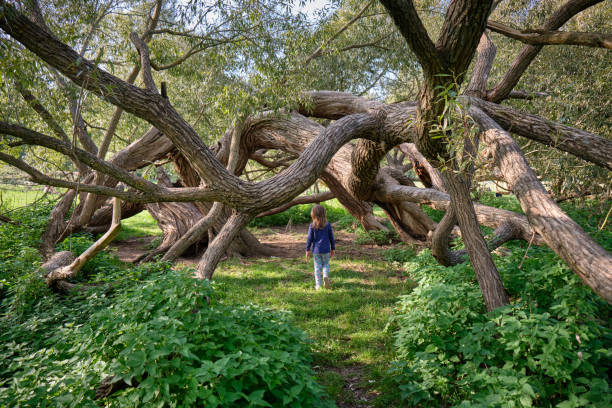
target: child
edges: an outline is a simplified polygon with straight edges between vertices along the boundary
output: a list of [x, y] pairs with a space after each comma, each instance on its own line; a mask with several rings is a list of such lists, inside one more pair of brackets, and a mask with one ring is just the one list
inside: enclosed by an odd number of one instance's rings
[[[335, 243], [331, 226], [327, 221], [325, 208], [317, 204], [311, 209], [311, 217], [313, 221], [309, 227], [308, 236], [306, 246], [306, 260], [312, 252], [314, 261], [315, 289], [320, 289], [321, 285], [321, 272], [323, 272], [323, 285], [326, 289], [330, 287], [329, 272], [329, 259], [335, 255]], [[311, 245], [313, 248], [311, 252]]]

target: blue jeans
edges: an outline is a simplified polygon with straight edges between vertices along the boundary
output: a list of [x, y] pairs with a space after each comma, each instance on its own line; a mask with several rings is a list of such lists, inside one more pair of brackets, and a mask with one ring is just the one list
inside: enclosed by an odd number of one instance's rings
[[322, 282], [321, 271], [324, 277], [329, 277], [329, 269], [330, 253], [325, 253], [323, 254], [313, 254], [314, 266], [315, 283], [317, 287], [321, 286]]

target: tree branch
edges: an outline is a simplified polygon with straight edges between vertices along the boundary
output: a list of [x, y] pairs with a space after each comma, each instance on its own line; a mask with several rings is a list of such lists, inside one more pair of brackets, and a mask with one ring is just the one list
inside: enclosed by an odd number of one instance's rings
[[153, 92], [158, 93], [158, 91], [152, 76], [151, 69], [151, 64], [148, 47], [144, 41], [139, 37], [137, 33], [133, 32], [130, 34], [130, 38], [136, 47], [140, 55], [142, 75], [145, 86], [148, 90]]
[[63, 280], [75, 277], [80, 269], [92, 258], [99, 252], [108, 246], [120, 231], [121, 227], [121, 204], [120, 199], [115, 197], [113, 200], [113, 213], [111, 225], [107, 232], [101, 237], [84, 252], [79, 256], [69, 265], [49, 272], [46, 278], [46, 281], [49, 286], [54, 286], [57, 281]]
[[0, 151], [0, 160], [27, 173], [31, 177], [31, 181], [39, 184], [65, 188], [86, 192], [90, 192], [103, 195], [119, 197], [130, 201], [141, 202], [146, 202], [147, 196], [124, 192], [120, 190], [103, 186], [99, 186], [87, 185], [69, 181], [52, 178], [40, 172], [22, 161]]
[[436, 43], [436, 47], [442, 55], [442, 58], [456, 77], [456, 80], [459, 84], [469, 65], [485, 27], [493, 2], [492, 0], [455, 0], [450, 2], [440, 34]]
[[[450, 204], [450, 196], [446, 193], [434, 189], [430, 189], [399, 185], [381, 184], [375, 193], [377, 201], [386, 202], [396, 202], [407, 201], [427, 205], [435, 209], [447, 211]], [[505, 220], [512, 220], [520, 229], [520, 238], [527, 241], [532, 237], [533, 231], [525, 217], [511, 211], [490, 207], [476, 203], [474, 207], [478, 221], [481, 224], [492, 228], [496, 228]], [[539, 244], [543, 243], [540, 237], [536, 236], [534, 243]]]
[[233, 211], [233, 212], [219, 233], [209, 245], [206, 251], [198, 264], [196, 275], [197, 278], [210, 280], [219, 261], [225, 252], [226, 249], [240, 232], [252, 220], [253, 216], [248, 214]]
[[500, 126], [477, 107], [471, 106], [469, 113], [483, 130], [482, 139], [492, 151], [495, 162], [500, 169], [511, 190], [515, 193], [534, 231], [540, 234], [549, 247], [567, 263], [570, 267], [583, 281], [608, 302], [612, 302], [612, 256], [599, 245], [575, 222], [564, 213], [550, 196], [526, 161], [515, 141]]
[[56, 135], [60, 139], [70, 144], [70, 140], [62, 128], [53, 117], [47, 110], [29, 90], [25, 89], [19, 81], [15, 81], [15, 86], [18, 91], [22, 96], [23, 98], [34, 111], [36, 111], [43, 120]]
[[476, 98], [472, 98], [470, 103], [481, 109], [496, 122], [508, 131], [569, 153], [612, 171], [612, 141], [588, 132], [547, 120], [535, 115], [517, 111], [509, 107], [489, 102]]
[[380, 0], [383, 5], [391, 17], [409, 46], [416, 56], [423, 69], [426, 73], [436, 74], [442, 71], [443, 64], [434, 44], [431, 40], [415, 8], [412, 0]]
[[[103, 160], [105, 157], [123, 112], [123, 109], [116, 107], [109, 123], [108, 128], [100, 145], [98, 153], [98, 157]], [[145, 44], [151, 40], [153, 33], [153, 31], [156, 27], [158, 23], [162, 5], [162, 0], [157, 0], [153, 11], [153, 15], [151, 16], [142, 39]], [[130, 84], [133, 84], [138, 75], [141, 66], [135, 66], [127, 77], [126, 82]]]
[[335, 198], [335, 194], [331, 191], [328, 191], [317, 194], [297, 197], [291, 201], [284, 204], [283, 205], [258, 214], [256, 217], [259, 218], [283, 212], [292, 207], [298, 205], [304, 204], [319, 203]]
[[[543, 46], [526, 45], [521, 50], [500, 82], [491, 90], [487, 94], [487, 100], [495, 102], [499, 102], [507, 98], [510, 92], [516, 85], [526, 70], [541, 50]], [[545, 22], [542, 28], [544, 30], [557, 30], [576, 14], [592, 6], [601, 2], [603, 0], [569, 0], [553, 13]]]
[[163, 256], [161, 260], [172, 262], [180, 256], [192, 245], [202, 239], [203, 234], [210, 229], [220, 215], [223, 208], [223, 204], [219, 202], [215, 202], [206, 216], [201, 219], [173, 244]]
[[[29, 90], [25, 89], [19, 81], [15, 81], [15, 85], [18, 91], [26, 102], [31, 106], [34, 111], [36, 111], [43, 120], [51, 129], [56, 135], [60, 139], [69, 144], [72, 143], [62, 128], [47, 110]], [[77, 169], [84, 174], [87, 172], [87, 168], [72, 153], [69, 157]]]
[[[435, 169], [425, 158], [418, 150], [414, 144], [415, 143], [403, 143], [399, 145], [400, 150], [408, 155], [413, 164], [417, 169], [421, 167], [421, 165], [428, 175], [432, 185], [439, 191], [446, 192], [443, 183], [439, 170]], [[419, 173], [417, 170], [417, 176]]]
[[465, 94], [480, 97], [486, 96], [486, 87], [489, 76], [496, 54], [496, 48], [485, 31], [481, 36], [477, 49], [478, 55], [470, 81], [465, 91]]
[[100, 171], [117, 179], [141, 191], [148, 192], [160, 191], [159, 186], [133, 174], [123, 169], [108, 162], [100, 160], [94, 155], [81, 149], [75, 147], [63, 141], [47, 136], [26, 128], [4, 122], [0, 122], [0, 133], [6, 133], [24, 140], [27, 144], [43, 146], [68, 156], [74, 154], [80, 161], [94, 169]]
[[498, 22], [489, 21], [486, 26], [491, 30], [530, 45], [573, 45], [595, 47], [612, 49], [612, 35], [608, 34], [581, 32], [552, 31], [540, 30], [518, 30]]

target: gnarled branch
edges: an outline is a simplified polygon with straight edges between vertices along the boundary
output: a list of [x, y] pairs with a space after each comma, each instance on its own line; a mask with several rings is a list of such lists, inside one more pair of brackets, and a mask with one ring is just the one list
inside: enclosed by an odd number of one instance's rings
[[531, 225], [553, 251], [559, 255], [585, 283], [608, 302], [612, 302], [612, 256], [599, 245], [575, 222], [564, 213], [550, 196], [526, 161], [515, 141], [496, 123], [481, 110], [474, 106], [470, 108], [470, 114], [483, 130], [482, 139], [492, 151], [495, 162], [500, 169], [511, 190], [515, 193]]
[[588, 132], [547, 120], [535, 115], [517, 111], [510, 107], [488, 102], [481, 99], [472, 98], [471, 103], [481, 109], [504, 129], [508, 131], [569, 153], [612, 171], [612, 141]]
[[[509, 94], [516, 85], [526, 70], [541, 50], [543, 46], [535, 45], [526, 45], [521, 50], [500, 82], [491, 90], [487, 94], [487, 100], [495, 102], [499, 102], [507, 98]], [[572, 17], [582, 11], [592, 6], [601, 2], [603, 0], [569, 0], [559, 7], [545, 22], [542, 27], [543, 30], [556, 30], [565, 24]]]
[[486, 26], [491, 30], [527, 44], [536, 45], [571, 45], [595, 47], [612, 49], [612, 35], [608, 34], [584, 32], [572, 32], [553, 30], [518, 30], [499, 22], [489, 21]]

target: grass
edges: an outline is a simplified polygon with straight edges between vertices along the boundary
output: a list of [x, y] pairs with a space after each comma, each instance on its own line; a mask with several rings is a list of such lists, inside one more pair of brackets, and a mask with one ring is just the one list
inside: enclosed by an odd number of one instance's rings
[[[43, 194], [43, 189], [39, 186], [18, 186], [7, 184], [0, 184], [1, 208], [5, 211], [9, 211], [29, 205], [37, 201]], [[130, 218], [122, 220], [122, 228], [116, 239], [117, 241], [126, 240], [132, 238], [150, 236], [160, 236], [162, 233], [153, 217], [146, 210]]]
[[151, 236], [158, 236], [162, 235], [162, 231], [158, 228], [157, 222], [153, 218], [148, 211], [144, 211], [122, 221], [121, 231], [120, 231], [115, 240], [118, 241], [124, 241], [133, 238]]
[[336, 401], [351, 404], [357, 402], [354, 388], [370, 391], [370, 399], [380, 392], [381, 382], [393, 357], [392, 337], [384, 330], [398, 296], [409, 292], [414, 284], [394, 264], [372, 259], [332, 259], [331, 270], [332, 289], [315, 291], [312, 264], [301, 259], [270, 258], [244, 261], [232, 260], [221, 263], [214, 275], [215, 288], [221, 297], [231, 302], [243, 302], [247, 300], [263, 306], [291, 311], [296, 325], [306, 331], [313, 341], [314, 361], [313, 366], [319, 374], [319, 380]]
[[28, 187], [30, 186], [18, 186], [7, 184], [0, 184], [0, 199], [2, 208], [9, 211], [17, 208], [24, 207], [38, 200], [43, 194], [43, 189], [38, 186]]

